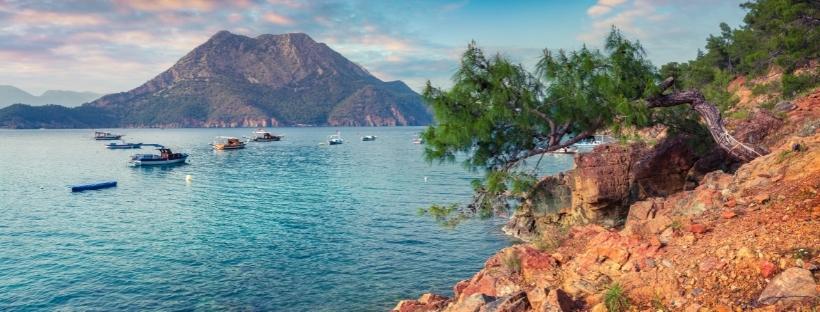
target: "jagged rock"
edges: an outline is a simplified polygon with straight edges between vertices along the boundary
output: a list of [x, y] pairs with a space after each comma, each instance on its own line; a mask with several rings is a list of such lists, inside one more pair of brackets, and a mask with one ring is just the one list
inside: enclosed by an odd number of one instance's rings
[[501, 297], [480, 307], [479, 312], [523, 312], [530, 311], [531, 307], [528, 301], [526, 293], [522, 291], [513, 294]]
[[795, 108], [795, 104], [789, 101], [779, 101], [774, 107], [774, 111], [777, 112], [788, 112], [794, 109]]
[[779, 302], [789, 302], [800, 301], [808, 299], [812, 300], [816, 300], [818, 293], [816, 283], [810, 271], [800, 268], [789, 268], [772, 279], [760, 295], [757, 301], [762, 304], [773, 304]]
[[450, 304], [442, 311], [447, 312], [478, 312], [485, 305], [496, 300], [496, 298], [491, 296], [484, 295], [484, 294], [477, 293], [465, 297], [458, 301]]

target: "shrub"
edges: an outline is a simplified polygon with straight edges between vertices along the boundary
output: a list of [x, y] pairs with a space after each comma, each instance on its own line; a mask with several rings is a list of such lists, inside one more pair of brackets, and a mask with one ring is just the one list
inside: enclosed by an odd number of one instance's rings
[[815, 86], [820, 82], [817, 75], [809, 74], [802, 75], [784, 74], [781, 79], [782, 84], [783, 88], [783, 93], [784, 97], [793, 97], [802, 92], [811, 88]]
[[535, 248], [541, 251], [549, 251], [553, 250], [561, 245], [567, 237], [568, 231], [568, 227], [563, 227], [553, 226], [555, 227], [550, 227], [542, 232], [540, 236], [535, 240], [532, 243]]
[[521, 261], [516, 252], [512, 251], [502, 256], [502, 265], [509, 271], [513, 273], [518, 273], [521, 269]]
[[604, 298], [604, 303], [607, 308], [608, 312], [618, 312], [627, 311], [629, 307], [629, 300], [625, 295], [623, 289], [619, 283], [613, 283], [606, 292]]

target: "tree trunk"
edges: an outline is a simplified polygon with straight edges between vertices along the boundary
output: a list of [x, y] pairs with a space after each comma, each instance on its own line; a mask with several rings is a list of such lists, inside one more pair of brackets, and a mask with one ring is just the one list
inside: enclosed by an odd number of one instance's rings
[[[665, 107], [669, 107], [684, 104], [689, 104], [691, 108], [698, 112], [705, 122], [708, 129], [716, 143], [732, 157], [741, 162], [747, 162], [752, 160], [767, 153], [764, 149], [756, 146], [742, 143], [729, 134], [725, 127], [719, 111], [717, 107], [706, 100], [701, 92], [694, 90], [689, 90], [685, 91], [678, 91], [653, 97], [648, 99], [648, 108]], [[661, 86], [662, 90], [671, 85], [671, 80], [667, 79]]]

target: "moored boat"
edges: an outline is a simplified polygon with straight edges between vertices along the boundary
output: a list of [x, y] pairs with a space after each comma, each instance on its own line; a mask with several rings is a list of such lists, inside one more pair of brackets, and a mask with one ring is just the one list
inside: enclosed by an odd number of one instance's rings
[[97, 140], [119, 140], [121, 139], [123, 135], [107, 132], [95, 131], [94, 134], [94, 139]]
[[577, 148], [590, 149], [602, 144], [609, 143], [612, 139], [604, 135], [595, 135], [584, 139], [572, 145]]
[[411, 141], [415, 144], [423, 144], [424, 142], [423, 138], [417, 136]]
[[215, 150], [232, 150], [241, 149], [245, 148], [245, 144], [246, 143], [235, 137], [220, 136], [215, 138], [212, 145]]
[[105, 145], [107, 149], [136, 149], [141, 148], [142, 144], [143, 143], [128, 143], [124, 142], [120, 143], [116, 143], [112, 142]]
[[257, 129], [253, 134], [255, 135], [251, 138], [252, 141], [257, 142], [266, 142], [279, 141], [285, 136], [281, 135], [275, 135], [261, 129]]
[[342, 138], [340, 134], [341, 133], [337, 131], [337, 133], [333, 135], [328, 136], [328, 144], [331, 145], [336, 145], [343, 144], [344, 140]]
[[375, 141], [377, 137], [373, 135], [366, 135], [361, 138], [363, 142], [364, 141]]
[[136, 154], [132, 156], [129, 162], [129, 165], [134, 166], [161, 165], [167, 165], [184, 163], [188, 156], [188, 154], [182, 153], [173, 153], [170, 149], [166, 148], [159, 148], [160, 153], [159, 155], [153, 154]]

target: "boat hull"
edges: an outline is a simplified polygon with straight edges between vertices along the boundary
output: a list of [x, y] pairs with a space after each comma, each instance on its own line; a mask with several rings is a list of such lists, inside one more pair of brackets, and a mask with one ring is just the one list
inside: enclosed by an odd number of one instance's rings
[[128, 163], [132, 166], [148, 166], [165, 165], [169, 165], [180, 164], [186, 162], [187, 156], [179, 158], [168, 160], [134, 160]]
[[217, 144], [212, 147], [216, 150], [233, 150], [244, 149], [245, 147], [245, 145], [234, 145], [236, 146], [224, 145]]
[[98, 140], [119, 140], [123, 137], [121, 136], [107, 136], [105, 137], [96, 137], [93, 139]]
[[107, 188], [116, 187], [118, 182], [114, 181], [104, 181], [102, 182], [92, 183], [86, 184], [82, 184], [70, 186], [71, 192], [80, 192], [88, 190], [95, 190]]

